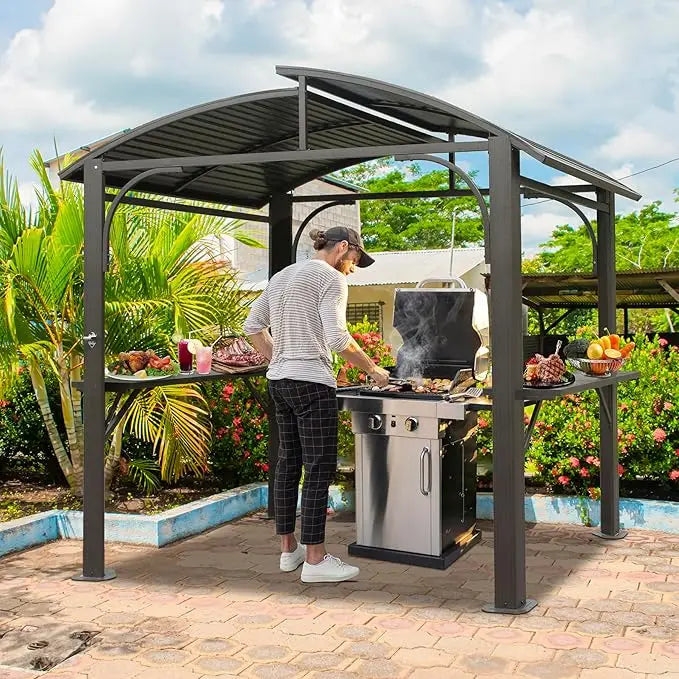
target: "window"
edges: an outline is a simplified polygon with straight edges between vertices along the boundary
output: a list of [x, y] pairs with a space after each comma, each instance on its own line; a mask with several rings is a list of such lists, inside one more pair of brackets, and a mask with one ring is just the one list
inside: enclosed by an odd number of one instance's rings
[[348, 304], [347, 309], [347, 322], [352, 324], [363, 321], [365, 317], [370, 322], [377, 324], [379, 332], [383, 333], [382, 303], [378, 302], [372, 303], [356, 303]]

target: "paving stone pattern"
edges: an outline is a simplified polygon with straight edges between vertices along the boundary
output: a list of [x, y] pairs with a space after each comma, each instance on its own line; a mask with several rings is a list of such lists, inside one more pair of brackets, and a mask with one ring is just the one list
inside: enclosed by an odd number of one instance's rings
[[[80, 583], [69, 579], [80, 567], [82, 543], [61, 541], [0, 559], [0, 634], [7, 629], [47, 628], [53, 621], [99, 632], [93, 645], [46, 673], [31, 673], [0, 666], [0, 679], [30, 679], [41, 675], [54, 679], [193, 679], [236, 676], [264, 679], [351, 679], [366, 678], [465, 679], [495, 677], [567, 679], [632, 679], [647, 677], [679, 678], [679, 536], [636, 530], [624, 541], [599, 541], [584, 527], [542, 525], [527, 528], [528, 593], [540, 603], [530, 614], [515, 617], [484, 614], [480, 607], [492, 598], [493, 523], [482, 523], [483, 541], [445, 572], [356, 559], [362, 570], [358, 582], [305, 586], [297, 573], [279, 573], [277, 544], [271, 523], [258, 514], [159, 550], [127, 545], [107, 545], [107, 560], [119, 577], [106, 583]], [[331, 517], [328, 528], [329, 550], [344, 558], [355, 531], [350, 515]]]

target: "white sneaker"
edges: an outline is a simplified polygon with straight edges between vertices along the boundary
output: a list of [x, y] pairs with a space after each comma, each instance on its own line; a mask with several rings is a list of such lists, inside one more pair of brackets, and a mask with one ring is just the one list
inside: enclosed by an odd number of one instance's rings
[[306, 546], [298, 543], [297, 548], [292, 552], [283, 552], [280, 557], [280, 569], [285, 572], [291, 572], [295, 570], [305, 561], [306, 555]]
[[360, 572], [359, 568], [342, 562], [339, 558], [326, 554], [323, 560], [318, 564], [311, 564], [305, 561], [302, 570], [301, 577], [301, 581], [307, 583], [338, 582], [346, 581], [356, 578]]

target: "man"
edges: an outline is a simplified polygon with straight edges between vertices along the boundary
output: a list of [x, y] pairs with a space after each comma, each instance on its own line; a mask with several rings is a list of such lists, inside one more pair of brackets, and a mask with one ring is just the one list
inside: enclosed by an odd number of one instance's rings
[[[346, 328], [346, 311], [348, 288], [346, 278], [357, 267], [367, 267], [375, 261], [366, 253], [360, 235], [351, 228], [333, 227], [324, 232], [315, 231], [311, 233], [317, 255], [313, 259], [290, 265], [272, 277], [266, 289], [254, 303], [244, 328], [253, 346], [269, 360], [268, 377], [270, 394], [275, 405], [280, 441], [280, 446], [275, 482], [275, 508], [276, 530], [281, 540], [280, 569], [290, 573], [303, 563], [301, 578], [302, 582], [339, 582], [355, 578], [360, 570], [327, 553], [325, 547], [325, 528], [329, 486], [336, 472], [338, 413], [336, 394], [336, 379], [332, 369], [331, 351], [335, 351], [348, 362], [364, 371], [380, 386], [388, 384], [389, 372], [374, 364], [353, 339]], [[298, 492], [303, 465], [305, 470], [301, 508], [301, 544], [297, 543], [294, 533]]]

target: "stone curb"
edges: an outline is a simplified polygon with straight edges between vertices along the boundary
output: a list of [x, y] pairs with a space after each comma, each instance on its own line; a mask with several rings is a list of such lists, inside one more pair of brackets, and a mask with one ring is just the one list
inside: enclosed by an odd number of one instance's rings
[[[263, 483], [243, 486], [154, 515], [105, 513], [105, 541], [161, 547], [183, 538], [198, 534], [267, 507], [268, 487]], [[82, 512], [53, 510], [0, 524], [0, 556], [59, 539], [82, 539]], [[585, 498], [532, 495], [526, 497], [524, 505], [526, 521], [531, 523], [584, 524], [596, 526], [600, 524], [600, 504]], [[621, 527], [665, 532], [679, 534], [679, 503], [664, 501], [624, 499], [619, 502]], [[354, 509], [354, 491], [343, 493], [338, 487], [331, 487], [328, 505], [330, 513]], [[477, 493], [477, 518], [482, 519], [493, 519], [493, 497], [491, 493]]]

